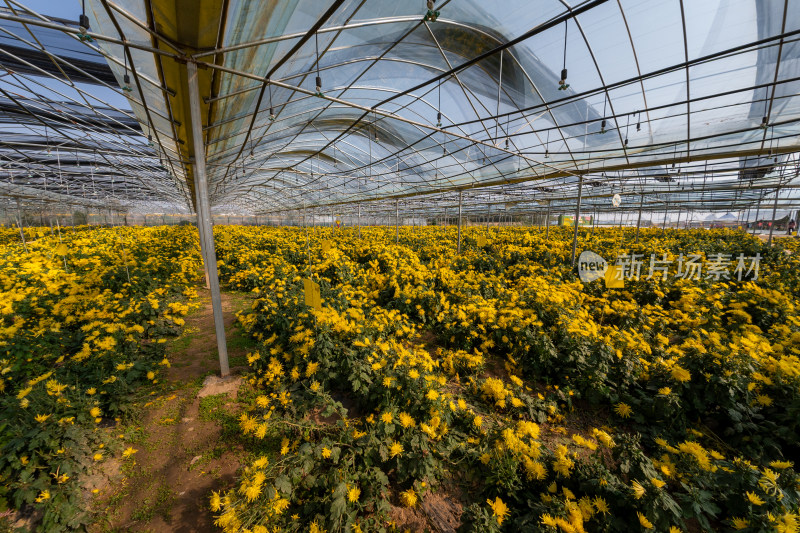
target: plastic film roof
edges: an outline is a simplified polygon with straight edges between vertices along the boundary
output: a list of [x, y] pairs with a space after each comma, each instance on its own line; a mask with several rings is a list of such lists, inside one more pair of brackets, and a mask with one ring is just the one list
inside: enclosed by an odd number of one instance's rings
[[[194, 180], [186, 61], [198, 63], [205, 149], [211, 205], [219, 212], [274, 213], [306, 208], [345, 210], [360, 202], [377, 202], [375, 210], [394, 211], [398, 199], [409, 214], [453, 206], [456, 191], [465, 191], [467, 210], [515, 212], [574, 206], [580, 191], [586, 210], [611, 209], [610, 196], [622, 194], [625, 205], [657, 209], [733, 210], [750, 208], [781, 189], [785, 199], [792, 196], [800, 129], [800, 0], [714, 0], [694, 3], [674, 0], [509, 1], [446, 0], [435, 3], [436, 21], [427, 20], [425, 1], [351, 0], [274, 0], [263, 2], [239, 0], [89, 0], [86, 4], [94, 43], [81, 43], [74, 27], [52, 21], [23, 26], [13, 16], [0, 11], [0, 38], [51, 32], [46, 49], [71, 65], [53, 79], [100, 85], [113, 76], [129, 104], [125, 109], [103, 111], [97, 101], [86, 107], [85, 114], [106, 117], [91, 124], [94, 137], [107, 128], [107, 145], [97, 145], [95, 152], [118, 153], [116, 167], [140, 183], [141, 195], [191, 206]], [[0, 54], [0, 65], [22, 77], [26, 58], [20, 37], [11, 53]], [[7, 116], [20, 121], [20, 102], [9, 102]], [[107, 65], [105, 73], [87, 68], [100, 57]], [[568, 69], [567, 86], [559, 88], [562, 68]]]

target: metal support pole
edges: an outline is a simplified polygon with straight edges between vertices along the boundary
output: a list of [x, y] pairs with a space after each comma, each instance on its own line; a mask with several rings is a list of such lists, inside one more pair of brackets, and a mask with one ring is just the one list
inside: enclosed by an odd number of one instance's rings
[[26, 240], [24, 233], [23, 226], [23, 217], [19, 198], [17, 198], [16, 201], [18, 212], [18, 227], [20, 232], [21, 238], [25, 252], [27, 253], [28, 251]]
[[549, 239], [550, 216], [551, 210], [551, 202], [549, 199], [547, 204], [546, 223], [546, 239]]
[[583, 173], [579, 177], [578, 197], [577, 200], [576, 213], [574, 223], [573, 241], [572, 245], [571, 266], [575, 266], [578, 229], [580, 220], [581, 210], [582, 193]]
[[458, 215], [457, 243], [457, 254], [461, 255], [460, 254], [461, 250], [461, 236], [462, 214], [462, 203], [463, 191], [459, 190]]
[[205, 235], [203, 240], [206, 250], [204, 259], [207, 263], [213, 312], [220, 364], [220, 373], [224, 377], [230, 374], [218, 274], [215, 248], [206, 176], [205, 148], [201, 118], [200, 98], [198, 84], [197, 68], [196, 64], [190, 61], [187, 65], [187, 72], [194, 154], [193, 168], [198, 216], [198, 231]]
[[669, 203], [667, 202], [665, 206], [665, 212], [664, 219], [662, 225], [662, 235], [665, 231], [666, 227], [667, 218], [669, 207]]
[[641, 220], [642, 216], [643, 201], [644, 195], [640, 193], [640, 203], [638, 213], [638, 218], [637, 222], [636, 231], [635, 241], [638, 245], [639, 240], [639, 236]]
[[399, 200], [396, 200], [396, 214], [395, 218], [396, 226], [396, 244], [399, 244]]
[[210, 290], [209, 267], [208, 269], [209, 262], [207, 258], [206, 259], [207, 245], [205, 244], [204, 233], [199, 230], [200, 226], [200, 218], [199, 213], [196, 218], [198, 230], [201, 252], [201, 256], [203, 263], [206, 289]]
[[359, 202], [358, 207], [358, 216], [357, 221], [358, 227], [358, 237], [361, 238], [361, 223], [360, 225], [361, 217], [361, 205]]
[[772, 246], [773, 235], [775, 224], [775, 219], [780, 190], [780, 188], [777, 188], [775, 194], [775, 202], [774, 202], [769, 234], [768, 241], [768, 246]]
[[758, 225], [758, 218], [759, 218], [761, 202], [763, 198], [763, 191], [761, 192], [759, 196], [759, 200], [758, 200], [756, 213], [754, 223], [753, 230], [753, 234], [755, 235]]

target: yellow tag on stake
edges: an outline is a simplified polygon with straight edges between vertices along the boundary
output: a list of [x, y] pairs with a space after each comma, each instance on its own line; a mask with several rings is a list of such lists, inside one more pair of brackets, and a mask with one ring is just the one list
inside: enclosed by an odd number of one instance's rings
[[483, 247], [487, 245], [487, 238], [484, 236], [478, 236], [477, 239], [477, 246], [479, 247]]
[[308, 278], [303, 279], [305, 304], [320, 312], [321, 309], [321, 301], [319, 285]]
[[56, 247], [54, 252], [56, 255], [63, 256], [67, 255], [69, 249], [67, 245], [65, 243], [61, 243]]

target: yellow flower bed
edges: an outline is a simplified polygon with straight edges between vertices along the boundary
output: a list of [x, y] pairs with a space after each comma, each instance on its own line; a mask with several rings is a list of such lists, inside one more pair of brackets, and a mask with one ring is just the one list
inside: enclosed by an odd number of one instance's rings
[[112, 442], [97, 428], [126, 414], [131, 396], [142, 383], [157, 382], [162, 369], [170, 363], [164, 356], [163, 336], [177, 333], [189, 308], [185, 302], [193, 296], [200, 266], [196, 233], [190, 229], [136, 228], [97, 229], [83, 227], [55, 232], [48, 228], [27, 228], [27, 254], [20, 242], [18, 230], [3, 229], [0, 250], [0, 487], [0, 502], [17, 508], [33, 503], [44, 511], [40, 529], [47, 532], [78, 528], [87, 518], [79, 478], [93, 463], [106, 460]]
[[[238, 488], [212, 497], [218, 525], [226, 531], [377, 531], [391, 528], [390, 506], [415, 507], [443, 481], [469, 486], [462, 523], [464, 531], [685, 531], [691, 528], [797, 531], [799, 492], [794, 466], [800, 432], [800, 320], [795, 303], [800, 290], [796, 258], [732, 231], [643, 231], [638, 245], [631, 230], [582, 231], [579, 246], [611, 259], [622, 253], [673, 258], [692, 253], [710, 261], [715, 254], [762, 256], [758, 280], [680, 280], [673, 271], [667, 278], [626, 280], [624, 289], [605, 289], [601, 281], [584, 286], [569, 265], [572, 230], [552, 229], [548, 241], [540, 230], [525, 228], [467, 228], [461, 257], [455, 254], [455, 228], [401, 228], [400, 246], [393, 245], [394, 229], [368, 228], [360, 240], [352, 230], [217, 228], [222, 279], [236, 289], [254, 291], [254, 308], [239, 319], [260, 345], [248, 358], [259, 400], [240, 418], [241, 430], [259, 456], [269, 451], [271, 441], [280, 441], [279, 452], [244, 470]], [[303, 279], [310, 279], [321, 287], [321, 309], [307, 307]]]

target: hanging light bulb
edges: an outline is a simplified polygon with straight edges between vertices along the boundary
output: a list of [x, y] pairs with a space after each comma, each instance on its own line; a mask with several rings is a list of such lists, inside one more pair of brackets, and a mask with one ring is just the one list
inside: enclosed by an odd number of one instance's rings
[[508, 150], [509, 148], [509, 140], [507, 137], [505, 140], [505, 149]]
[[321, 76], [317, 75], [316, 78], [316, 90], [317, 96], [322, 96], [322, 81]]
[[154, 144], [152, 140], [152, 136], [150, 133], [148, 136], [148, 145], [152, 147]]
[[441, 112], [437, 112], [437, 121], [436, 125], [437, 127], [441, 127], [442, 126], [441, 119]]
[[768, 127], [768, 117], [766, 116], [765, 115], [762, 119], [760, 126], [763, 129], [767, 129]]
[[274, 108], [272, 107], [270, 107], [269, 114], [269, 119], [270, 121], [274, 121], [276, 117], [275, 118]]
[[545, 158], [549, 158], [549, 149], [546, 149], [544, 156]]
[[600, 133], [602, 134], [606, 133], [606, 119], [604, 118], [601, 122], [601, 126]]

